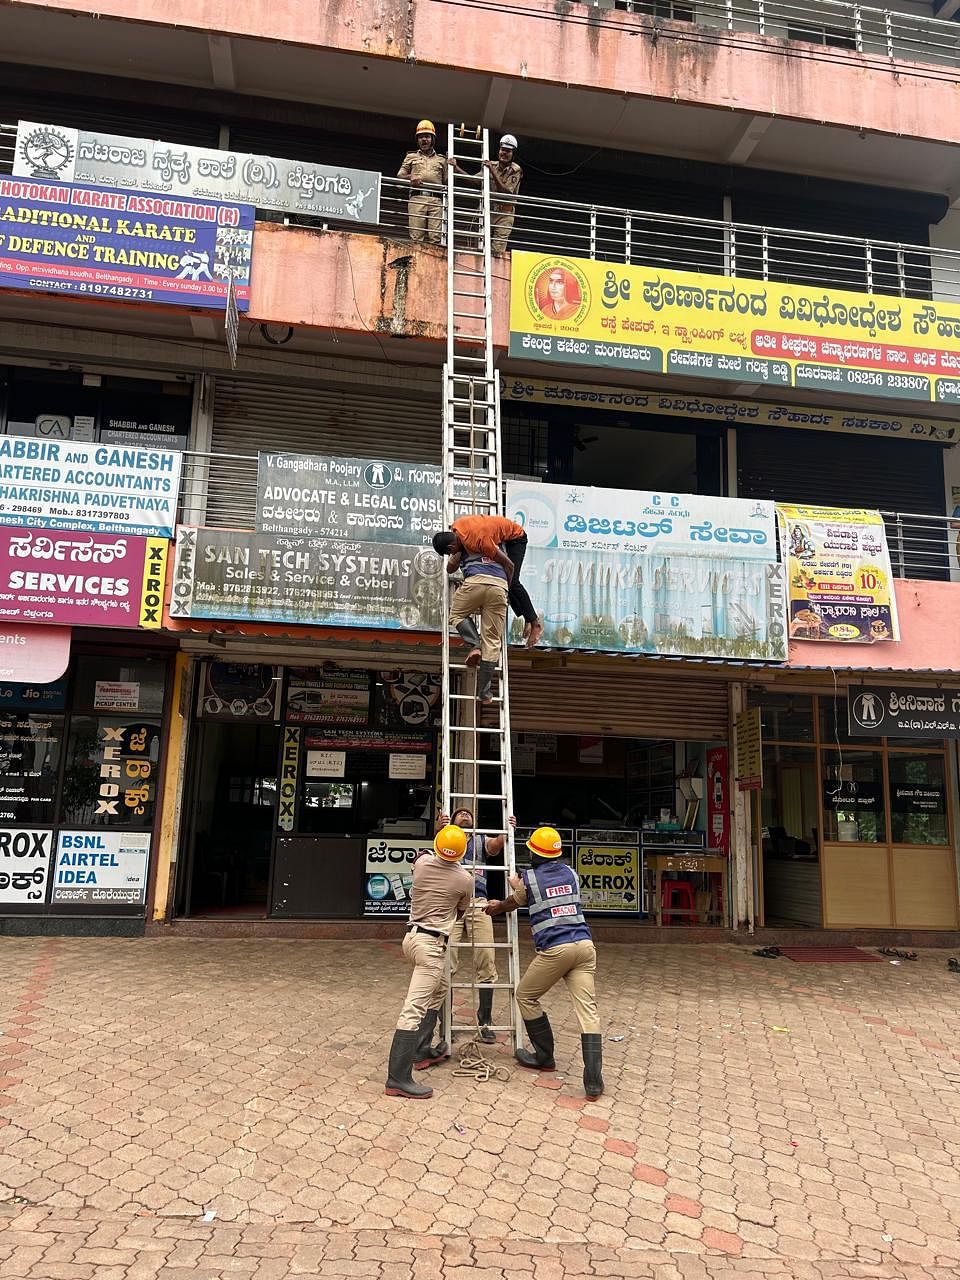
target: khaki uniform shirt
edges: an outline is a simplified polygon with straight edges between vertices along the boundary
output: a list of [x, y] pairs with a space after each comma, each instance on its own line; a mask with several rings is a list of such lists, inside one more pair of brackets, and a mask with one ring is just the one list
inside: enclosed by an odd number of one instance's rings
[[409, 922], [448, 935], [452, 929], [458, 912], [465, 912], [469, 906], [474, 892], [474, 876], [460, 864], [446, 863], [435, 855], [421, 858], [414, 864]]
[[[500, 180], [511, 194], [517, 194], [522, 180], [522, 168], [516, 163], [511, 161], [508, 165], [504, 166], [499, 161], [496, 166], [496, 172]], [[495, 201], [498, 213], [511, 213], [515, 211], [515, 205], [511, 202], [507, 202], [506, 194], [498, 189], [495, 183], [491, 182], [491, 194]]]
[[[417, 177], [422, 183], [443, 186], [446, 180], [446, 159], [434, 150], [425, 155], [418, 150], [407, 153], [397, 176], [406, 178]], [[414, 187], [412, 193], [421, 195], [420, 187]], [[427, 191], [422, 194], [438, 195], [438, 192]]]

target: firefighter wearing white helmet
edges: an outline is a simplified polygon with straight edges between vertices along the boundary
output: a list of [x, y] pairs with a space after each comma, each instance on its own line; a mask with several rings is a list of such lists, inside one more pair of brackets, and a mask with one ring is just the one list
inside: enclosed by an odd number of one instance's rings
[[441, 242], [442, 220], [442, 189], [445, 182], [445, 160], [435, 151], [436, 130], [432, 121], [425, 119], [417, 123], [416, 132], [417, 149], [406, 154], [397, 176], [410, 182], [411, 192], [408, 205], [409, 238], [415, 243], [427, 242], [438, 246]]
[[414, 1082], [412, 1071], [413, 1062], [434, 1064], [449, 1056], [447, 1045], [430, 1046], [446, 992], [445, 961], [449, 935], [457, 918], [462, 917], [470, 905], [473, 895], [473, 875], [460, 865], [467, 849], [467, 835], [459, 826], [447, 825], [437, 832], [434, 841], [434, 856], [427, 854], [416, 861], [413, 872], [409, 921], [402, 945], [404, 957], [413, 968], [405, 1003], [398, 1020], [391, 1048], [385, 1093], [389, 1095], [420, 1099], [432, 1096], [432, 1088]]
[[536, 954], [516, 989], [516, 1000], [534, 1051], [518, 1048], [515, 1057], [522, 1066], [539, 1071], [555, 1071], [554, 1038], [549, 1019], [540, 1006], [540, 998], [562, 979], [572, 999], [581, 1030], [584, 1090], [588, 1098], [598, 1098], [603, 1092], [601, 1027], [595, 992], [596, 950], [583, 913], [578, 875], [564, 862], [561, 837], [554, 828], [543, 826], [534, 831], [526, 843], [531, 853], [531, 867], [518, 876], [509, 877], [513, 895], [503, 902], [489, 902], [485, 911], [492, 916], [527, 906]]
[[[492, 190], [491, 213], [491, 249], [494, 254], [504, 254], [514, 224], [516, 207], [509, 197], [518, 194], [523, 175], [521, 167], [514, 161], [513, 157], [518, 145], [517, 140], [512, 134], [505, 134], [500, 141], [497, 161], [488, 160], [484, 162], [489, 171]], [[448, 163], [464, 176], [468, 176], [455, 159], [450, 158]]]

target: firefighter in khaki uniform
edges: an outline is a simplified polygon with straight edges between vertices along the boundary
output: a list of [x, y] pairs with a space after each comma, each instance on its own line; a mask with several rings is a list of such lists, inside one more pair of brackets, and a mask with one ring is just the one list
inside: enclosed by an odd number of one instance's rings
[[469, 908], [473, 895], [473, 875], [459, 865], [467, 850], [467, 834], [457, 826], [446, 826], [434, 837], [435, 856], [421, 856], [414, 865], [409, 922], [402, 945], [403, 954], [413, 968], [406, 999], [398, 1021], [391, 1048], [385, 1094], [418, 1099], [432, 1097], [432, 1088], [414, 1082], [411, 1072], [413, 1062], [430, 1055], [437, 1060], [446, 1055], [437, 1049], [431, 1053], [430, 1042], [446, 992], [445, 959], [448, 938], [455, 922]]
[[487, 903], [486, 912], [495, 916], [527, 905], [536, 954], [516, 990], [516, 1000], [534, 1051], [518, 1048], [515, 1057], [522, 1066], [541, 1071], [555, 1071], [553, 1032], [548, 1018], [540, 1006], [539, 999], [561, 979], [565, 982], [580, 1024], [584, 1067], [583, 1078], [586, 1097], [595, 1099], [603, 1093], [601, 1027], [595, 993], [596, 950], [583, 915], [579, 881], [574, 871], [562, 860], [562, 841], [557, 831], [550, 827], [539, 827], [526, 843], [532, 854], [531, 868], [518, 877], [509, 877], [513, 895], [504, 901]]
[[[442, 216], [442, 202], [440, 189], [446, 182], [445, 159], [435, 151], [436, 129], [430, 120], [420, 120], [416, 132], [417, 150], [408, 152], [398, 172], [398, 178], [407, 179], [412, 189], [408, 204], [409, 235], [413, 243], [423, 242], [425, 234], [428, 243], [437, 245], [441, 244]], [[423, 185], [437, 187], [436, 191], [422, 191]]]
[[[482, 162], [489, 171], [492, 191], [491, 210], [491, 251], [495, 254], [504, 254], [515, 220], [516, 204], [508, 198], [518, 193], [523, 175], [522, 168], [512, 160], [518, 143], [512, 134], [502, 136], [499, 146], [497, 161], [489, 160]], [[446, 162], [464, 177], [479, 180], [480, 175], [469, 175], [452, 156]]]

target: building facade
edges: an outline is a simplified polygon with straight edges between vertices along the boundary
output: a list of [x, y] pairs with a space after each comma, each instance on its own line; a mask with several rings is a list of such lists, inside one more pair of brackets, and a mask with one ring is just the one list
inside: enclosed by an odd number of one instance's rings
[[0, 652], [0, 929], [7, 932], [293, 931], [387, 934], [403, 919], [411, 858], [432, 833], [439, 787], [441, 564], [427, 548], [440, 519], [442, 370], [448, 322], [445, 187], [425, 188], [442, 240], [411, 239], [410, 183], [398, 174], [424, 115], [434, 119], [442, 153], [450, 120], [518, 136], [523, 178], [505, 251], [492, 259], [505, 510], [529, 530], [524, 577], [545, 620], [544, 643], [527, 650], [515, 621], [510, 666], [514, 798], [520, 830], [549, 821], [565, 834], [601, 936], [643, 938], [768, 928], [940, 934], [957, 930], [960, 543], [960, 128], [953, 106], [960, 31], [949, 5], [787, 7], [629, 0], [598, 4], [373, 2], [303, 14], [244, 4], [205, 7], [205, 29], [176, 5], [120, 0], [106, 7], [8, 4], [0, 14], [5, 64], [0, 103]]

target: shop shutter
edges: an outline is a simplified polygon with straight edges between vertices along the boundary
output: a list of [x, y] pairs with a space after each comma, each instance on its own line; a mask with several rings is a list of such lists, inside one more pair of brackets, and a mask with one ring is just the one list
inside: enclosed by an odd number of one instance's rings
[[442, 421], [439, 371], [416, 371], [391, 383], [381, 365], [375, 374], [365, 367], [349, 378], [342, 373], [321, 384], [278, 383], [218, 377], [215, 383], [207, 525], [226, 527], [253, 527], [256, 495], [256, 456], [259, 451], [284, 451], [324, 455], [379, 457], [439, 465], [441, 455]]
[[639, 664], [625, 658], [618, 666], [593, 669], [586, 665], [559, 670], [522, 670], [510, 675], [511, 725], [516, 730], [582, 734], [602, 733], [622, 737], [722, 741], [728, 738], [728, 685], [724, 680], [652, 675], [639, 669]]
[[[942, 446], [882, 439], [850, 438], [827, 432], [745, 428], [737, 432], [738, 496], [812, 505], [867, 508], [918, 515], [944, 515], [944, 491]], [[913, 578], [939, 578], [947, 576], [946, 546], [942, 523], [906, 520], [906, 539], [902, 566], [897, 563], [896, 526], [888, 519], [888, 537], [896, 571]]]

